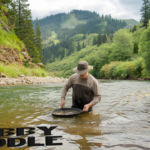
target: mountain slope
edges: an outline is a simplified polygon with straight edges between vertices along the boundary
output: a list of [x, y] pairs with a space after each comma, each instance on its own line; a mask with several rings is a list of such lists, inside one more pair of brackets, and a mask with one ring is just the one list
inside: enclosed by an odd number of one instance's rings
[[[119, 29], [125, 27], [126, 23], [124, 21], [113, 19], [110, 15], [102, 16], [94, 12], [78, 10], [74, 10], [67, 14], [63, 13], [49, 16], [40, 20], [39, 21], [39, 25], [41, 29], [42, 35], [42, 39], [43, 49], [44, 61], [43, 61], [46, 65], [47, 61], [52, 62], [56, 60], [61, 59], [67, 56], [68, 56], [76, 51], [79, 51], [76, 49], [82, 49], [79, 47], [83, 47], [87, 45], [86, 44], [80, 42], [79, 40], [77, 44], [72, 37], [78, 34], [84, 34], [83, 38], [87, 35], [94, 33], [99, 34], [99, 33], [108, 35], [112, 34]], [[35, 21], [33, 21], [33, 24], [35, 24]]]
[[124, 29], [129, 29], [133, 27], [134, 25], [138, 25], [139, 23], [139, 22], [133, 19], [121, 19], [126, 22], [126, 27], [125, 25]]

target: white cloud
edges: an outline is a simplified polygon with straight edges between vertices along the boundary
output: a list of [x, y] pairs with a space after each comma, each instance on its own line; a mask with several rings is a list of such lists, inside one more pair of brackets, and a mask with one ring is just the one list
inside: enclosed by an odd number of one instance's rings
[[29, 0], [31, 10], [33, 19], [34, 19], [37, 17], [40, 19], [50, 15], [52, 14], [63, 13], [63, 12], [67, 13], [74, 9], [85, 10], [94, 11], [100, 14], [100, 15], [105, 14], [111, 14], [113, 18], [122, 19], [134, 19], [138, 21], [140, 21], [140, 8], [142, 4], [141, 0], [127, 0], [125, 3], [124, 0], [81, 0]]

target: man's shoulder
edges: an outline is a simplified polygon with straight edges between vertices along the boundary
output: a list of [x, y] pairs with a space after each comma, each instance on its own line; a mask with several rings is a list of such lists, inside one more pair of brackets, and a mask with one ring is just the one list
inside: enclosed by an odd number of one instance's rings
[[70, 78], [78, 77], [80, 76], [76, 73], [75, 73], [71, 75]]
[[75, 73], [71, 75], [70, 78], [72, 80], [74, 80], [78, 78], [80, 76], [76, 73]]
[[93, 76], [90, 74], [89, 75], [89, 79], [96, 84], [98, 83], [97, 79]]

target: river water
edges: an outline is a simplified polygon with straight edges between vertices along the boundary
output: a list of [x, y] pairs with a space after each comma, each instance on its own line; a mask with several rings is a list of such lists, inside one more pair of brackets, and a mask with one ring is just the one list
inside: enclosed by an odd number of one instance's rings
[[[109, 149], [114, 150], [150, 150], [150, 81], [120, 81], [106, 80], [100, 82], [99, 85], [102, 97], [101, 102], [93, 107], [93, 112], [87, 113], [83, 113], [75, 117], [69, 118], [64, 118], [54, 117], [51, 115], [51, 111], [60, 107], [60, 102], [61, 90], [64, 84], [65, 83], [54, 83], [37, 85], [15, 86], [8, 86], [0, 87], [0, 128], [9, 128], [30, 127], [35, 127], [35, 134], [32, 134], [35, 138], [36, 143], [45, 143], [45, 139], [44, 132], [36, 127], [39, 126], [45, 126], [48, 128], [52, 126], [57, 126], [52, 132], [52, 136], [63, 136], [60, 138], [53, 142], [56, 143], [63, 143], [59, 146], [56, 145], [52, 146], [39, 146], [29, 147], [26, 145], [15, 149], [26, 149], [33, 150], [31, 149], [42, 150], [105, 150]], [[71, 92], [71, 88], [68, 92], [66, 99], [66, 107], [71, 107]], [[0, 149], [14, 149], [6, 146], [0, 147]], [[27, 140], [28, 135], [24, 138]]]

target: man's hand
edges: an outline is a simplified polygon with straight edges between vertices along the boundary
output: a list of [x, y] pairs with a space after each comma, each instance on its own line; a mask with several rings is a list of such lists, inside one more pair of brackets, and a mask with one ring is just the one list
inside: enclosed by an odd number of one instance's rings
[[61, 108], [65, 108], [65, 99], [63, 97], [61, 100]]
[[93, 106], [93, 105], [92, 101], [91, 103], [84, 105], [83, 111], [88, 112], [89, 108]]

